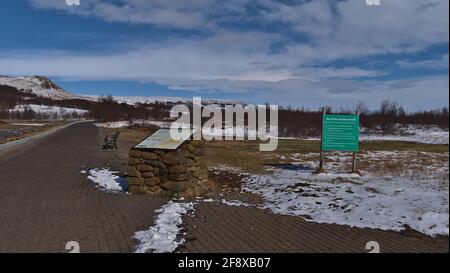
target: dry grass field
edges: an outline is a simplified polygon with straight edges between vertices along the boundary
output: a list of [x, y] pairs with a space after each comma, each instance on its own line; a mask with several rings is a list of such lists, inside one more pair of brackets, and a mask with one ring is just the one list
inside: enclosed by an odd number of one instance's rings
[[0, 144], [24, 138], [38, 133], [43, 132], [52, 128], [60, 126], [67, 123], [67, 121], [38, 121], [16, 120], [18, 121], [12, 120], [4, 121], [0, 120]]
[[[430, 168], [437, 168], [449, 159], [449, 145], [423, 144], [394, 141], [375, 141], [371, 142], [361, 142], [357, 165], [359, 170], [374, 173], [380, 173], [392, 175], [400, 175], [410, 177], [428, 176]], [[261, 174], [269, 172], [267, 167], [278, 164], [290, 164], [294, 158], [298, 161], [319, 161], [320, 142], [316, 141], [291, 139], [280, 139], [278, 149], [273, 152], [260, 152], [258, 148], [259, 143], [254, 141], [207, 141], [206, 146], [208, 162], [210, 167], [227, 165], [251, 173]], [[128, 156], [128, 150], [134, 145], [152, 133], [155, 129], [139, 128], [127, 129], [129, 128], [113, 129], [101, 128], [101, 135], [112, 134], [117, 130], [121, 132], [118, 143], [120, 156], [124, 161]], [[326, 153], [326, 163], [330, 165], [341, 163], [351, 168], [351, 153]], [[442, 173], [443, 180], [448, 180], [448, 171]]]

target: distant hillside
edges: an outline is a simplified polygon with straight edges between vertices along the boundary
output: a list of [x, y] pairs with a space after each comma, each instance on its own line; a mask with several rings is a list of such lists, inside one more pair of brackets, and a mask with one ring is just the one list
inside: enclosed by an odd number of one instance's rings
[[51, 80], [46, 77], [41, 76], [23, 77], [16, 77], [0, 76], [0, 85], [8, 86], [13, 87], [23, 92], [30, 93], [35, 95], [39, 97], [47, 98], [55, 100], [76, 99], [90, 99], [88, 98], [84, 98], [71, 94], [51, 81]]
[[[0, 85], [13, 87], [23, 92], [36, 95], [38, 97], [48, 98], [54, 100], [62, 100], [81, 99], [91, 101], [98, 101], [100, 96], [96, 95], [74, 95], [54, 83], [46, 77], [42, 76], [20, 77], [16, 77], [0, 76]], [[192, 102], [192, 98], [185, 98], [165, 96], [120, 96], [115, 98], [116, 101], [126, 103], [132, 105], [139, 103], [154, 103], [158, 102], [163, 103], [188, 103]], [[209, 104], [235, 104], [242, 103], [234, 100], [220, 99], [203, 99], [202, 102]]]

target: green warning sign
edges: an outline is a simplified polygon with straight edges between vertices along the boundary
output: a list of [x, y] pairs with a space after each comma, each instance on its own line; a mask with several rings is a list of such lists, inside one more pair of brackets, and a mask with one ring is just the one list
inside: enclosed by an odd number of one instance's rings
[[323, 115], [322, 138], [322, 151], [346, 151], [357, 152], [359, 149], [359, 115]]

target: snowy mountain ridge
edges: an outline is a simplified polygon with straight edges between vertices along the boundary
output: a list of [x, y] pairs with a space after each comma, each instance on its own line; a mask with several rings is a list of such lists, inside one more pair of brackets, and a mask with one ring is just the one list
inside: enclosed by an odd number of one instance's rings
[[[0, 85], [3, 85], [13, 87], [23, 92], [31, 93], [41, 97], [48, 98], [55, 100], [76, 99], [82, 99], [92, 101], [97, 101], [100, 96], [96, 95], [75, 95], [68, 92], [54, 83], [46, 77], [42, 76], [25, 76], [17, 77], [1, 76], [0, 74]], [[132, 105], [139, 103], [153, 103], [157, 102], [164, 103], [178, 103], [176, 102], [187, 103], [192, 102], [192, 98], [187, 98], [164, 96], [114, 96], [114, 99], [120, 103], [126, 103]], [[243, 104], [240, 102], [235, 100], [221, 99], [204, 99], [202, 103], [213, 104]]]
[[16, 77], [0, 76], [0, 85], [10, 86], [16, 88], [21, 91], [31, 93], [41, 97], [48, 98], [56, 100], [71, 99], [80, 98], [65, 91], [65, 90], [54, 83], [46, 77], [40, 76], [20, 77]]

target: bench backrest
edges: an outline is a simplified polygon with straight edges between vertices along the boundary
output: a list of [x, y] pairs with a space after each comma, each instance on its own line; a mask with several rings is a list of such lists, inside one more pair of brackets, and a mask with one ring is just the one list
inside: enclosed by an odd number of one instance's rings
[[120, 134], [120, 131], [115, 131], [117, 132], [113, 135], [107, 135], [105, 139], [105, 141], [110, 142], [116, 142]]

